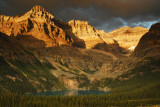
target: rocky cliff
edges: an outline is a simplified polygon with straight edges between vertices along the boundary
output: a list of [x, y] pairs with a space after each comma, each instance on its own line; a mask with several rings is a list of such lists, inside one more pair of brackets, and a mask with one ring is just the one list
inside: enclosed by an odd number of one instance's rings
[[148, 33], [147, 31], [147, 33], [143, 35], [138, 44], [134, 52], [134, 55], [140, 57], [148, 55], [157, 55], [155, 54], [160, 52], [160, 23], [155, 23], [157, 24], [152, 25], [149, 31]]
[[74, 20], [72, 20], [67, 23], [72, 27], [72, 31], [75, 36], [85, 41], [86, 48], [88, 49], [95, 48], [93, 47], [100, 43], [104, 43], [105, 42], [101, 37], [102, 33], [103, 32], [96, 29], [89, 25], [90, 24], [86, 21]]
[[141, 37], [147, 32], [148, 32], [148, 29], [147, 28], [139, 27], [129, 28], [131, 27], [122, 27], [119, 29], [117, 29], [111, 32], [110, 32], [106, 35], [102, 36], [102, 37], [107, 43], [111, 43], [115, 42], [113, 40], [117, 41], [120, 47], [125, 49], [126, 50], [130, 51], [134, 51], [134, 50], [138, 43]]
[[0, 15], [0, 32], [7, 34], [9, 36], [14, 36], [27, 47], [35, 48], [46, 47], [51, 47], [55, 46], [66, 45], [89, 49], [96, 49], [109, 52], [116, 53], [121, 53], [122, 48], [126, 49], [127, 50], [134, 50], [135, 46], [137, 45], [138, 41], [142, 35], [148, 31], [147, 29], [141, 27], [131, 28], [127, 27], [121, 28], [112, 32], [108, 33], [108, 34], [103, 31], [95, 29], [94, 27], [90, 26], [88, 22], [84, 21], [76, 20], [72, 20], [67, 23], [62, 21], [56, 20], [55, 20], [54, 16], [47, 12], [43, 7], [39, 6], [35, 6], [29, 11], [23, 15], [19, 15], [15, 17]]
[[[41, 46], [41, 43], [35, 40], [36, 39], [37, 39], [44, 42], [45, 43], [45, 47], [59, 46], [63, 44], [68, 45], [70, 45], [72, 41], [70, 37], [60, 28], [55, 25], [54, 22], [55, 21], [54, 16], [47, 12], [46, 11], [43, 7], [39, 6], [34, 6], [32, 9], [25, 14], [20, 16], [13, 17], [1, 15], [0, 18], [0, 32], [2, 32], [8, 35], [9, 36], [15, 36], [20, 39], [23, 44], [26, 44], [26, 46], [34, 47]], [[27, 41], [23, 40], [27, 38], [29, 41], [25, 42]]]
[[[114, 53], [120, 54], [121, 52], [121, 50], [119, 46], [115, 41], [110, 44], [107, 40], [107, 42], [101, 37], [103, 37], [108, 34], [106, 33], [102, 30], [95, 29], [95, 28], [90, 25], [89, 24], [87, 21], [73, 20], [72, 20], [67, 23], [71, 26], [72, 32], [75, 36], [79, 38], [79, 39], [84, 41], [85, 48], [88, 49], [94, 49], [101, 50], [106, 52], [110, 52], [116, 54]], [[77, 41], [75, 41], [75, 44], [77, 44]], [[113, 39], [112, 40], [113, 42]]]
[[112, 52], [115, 51], [112, 47], [107, 44], [101, 37], [101, 36], [107, 34], [103, 31], [100, 31], [94, 28], [87, 23], [89, 22], [76, 20], [69, 21], [68, 23], [62, 22], [64, 21], [55, 20], [54, 16], [47, 12], [43, 7], [39, 6], [35, 6], [29, 11], [23, 15], [19, 15], [15, 17], [1, 15], [0, 18], [0, 32], [7, 34], [9, 36], [13, 36], [17, 38], [24, 46], [33, 48], [48, 47], [58, 46], [62, 45], [66, 45], [78, 47], [83, 48], [92, 49], [92, 48], [100, 50]]

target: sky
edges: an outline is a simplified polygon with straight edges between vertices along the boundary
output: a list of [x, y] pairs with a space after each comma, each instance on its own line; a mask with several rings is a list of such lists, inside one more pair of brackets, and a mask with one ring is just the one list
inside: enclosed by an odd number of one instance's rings
[[133, 27], [138, 26], [142, 26], [148, 28], [150, 28], [151, 25], [160, 21], [160, 0], [0, 0], [0, 14], [12, 16], [16, 16], [17, 14], [21, 14], [25, 13], [31, 9], [34, 5], [40, 5], [44, 7], [47, 11], [54, 15], [56, 19], [58, 19], [68, 22], [66, 21], [73, 20], [79, 20], [88, 21], [90, 25], [91, 25], [100, 30], [104, 30], [107, 32], [109, 32], [115, 29], [126, 26]]

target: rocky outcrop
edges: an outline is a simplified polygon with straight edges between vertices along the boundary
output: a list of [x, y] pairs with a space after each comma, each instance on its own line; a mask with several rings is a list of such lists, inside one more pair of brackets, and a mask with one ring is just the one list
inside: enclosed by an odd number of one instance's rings
[[140, 57], [148, 55], [155, 55], [155, 54], [160, 52], [160, 23], [155, 23], [157, 24], [152, 25], [149, 31], [148, 33], [147, 31], [147, 33], [143, 35], [138, 44], [134, 52], [134, 54], [136, 57]]
[[82, 40], [84, 43], [85, 48], [88, 49], [94, 49], [103, 51], [107, 52], [116, 53], [120, 53], [119, 45], [117, 45], [117, 43], [108, 44], [108, 42], [106, 42], [101, 38], [104, 37], [106, 35], [108, 35], [102, 30], [98, 30], [93, 27], [86, 21], [74, 20], [69, 21], [68, 23], [71, 27], [71, 31], [73, 35], [77, 37], [79, 39], [75, 39], [73, 45], [74, 46], [78, 46], [83, 42], [79, 41]]
[[[45, 43], [45, 47], [59, 46], [64, 44], [67, 45], [71, 45], [72, 39], [60, 28], [54, 24], [55, 21], [54, 16], [47, 12], [46, 11], [43, 7], [39, 6], [35, 6], [29, 11], [25, 14], [20, 16], [13, 17], [1, 15], [0, 18], [0, 32], [2, 32], [8, 35], [8, 36], [12, 36], [12, 35], [17, 37], [18, 36], [22, 43], [26, 41], [23, 41], [23, 38], [28, 38], [29, 40], [33, 42], [26, 43], [26, 47], [28, 43], [29, 46], [35, 47], [38, 46], [35, 44], [39, 44], [40, 46], [40, 43], [36, 43], [38, 42], [34, 40], [37, 39], [44, 42]], [[35, 38], [36, 39], [31, 39], [33, 38]], [[30, 37], [31, 36], [33, 37]]]
[[125, 52], [134, 51], [134, 50], [138, 43], [140, 39], [148, 30], [147, 28], [139, 27], [132, 28], [128, 27], [123, 27], [119, 29], [113, 31], [109, 33], [105, 33], [104, 31], [100, 30], [98, 30], [89, 25], [88, 23], [89, 22], [76, 20], [72, 20], [67, 23], [72, 27], [72, 31], [75, 36], [83, 40], [84, 40], [86, 48], [88, 49], [92, 49], [91, 48], [105, 51], [112, 52], [121, 53]]
[[101, 38], [102, 33], [103, 32], [96, 29], [89, 25], [90, 24], [86, 21], [74, 20], [72, 20], [67, 23], [72, 27], [72, 31], [75, 36], [83, 40], [84, 40], [87, 50], [88, 49], [94, 48], [96, 45], [102, 43], [102, 44], [106, 42]]
[[65, 85], [68, 89], [74, 90], [78, 90], [79, 83], [78, 83], [77, 79], [71, 79], [67, 77], [61, 77], [60, 79]]
[[106, 35], [102, 36], [102, 37], [106, 42], [111, 44], [115, 42], [113, 40], [117, 41], [120, 47], [126, 50], [130, 51], [134, 51], [134, 50], [138, 43], [141, 37], [147, 32], [148, 32], [148, 29], [147, 28], [139, 27], [129, 28], [131, 27], [122, 27], [119, 29], [117, 29], [111, 32]]

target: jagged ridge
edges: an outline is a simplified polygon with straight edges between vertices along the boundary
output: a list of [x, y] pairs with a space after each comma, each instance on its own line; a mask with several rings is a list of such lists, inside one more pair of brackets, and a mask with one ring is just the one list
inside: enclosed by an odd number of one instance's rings
[[[44, 8], [40, 6], [35, 6], [29, 11], [25, 14], [21, 16], [12, 17], [8, 16], [1, 15], [0, 18], [0, 26], [3, 26], [1, 27], [0, 28], [0, 32], [2, 32], [10, 36], [12, 35], [16, 36], [20, 35], [24, 35], [22, 38], [26, 35], [30, 35], [31, 36], [36, 39], [44, 41], [44, 43], [47, 45], [44, 47], [60, 46], [61, 44], [70, 45], [71, 41], [72, 42], [71, 38], [67, 35], [66, 34], [63, 30], [54, 24], [54, 16], [47, 12], [46, 12]], [[32, 47], [36, 47], [34, 40], [30, 37], [28, 36], [28, 39], [32, 39], [29, 41], [33, 41], [32, 43], [30, 42], [29, 45], [32, 44]], [[22, 41], [24, 42], [23, 39]], [[26, 45], [27, 47], [27, 42]]]

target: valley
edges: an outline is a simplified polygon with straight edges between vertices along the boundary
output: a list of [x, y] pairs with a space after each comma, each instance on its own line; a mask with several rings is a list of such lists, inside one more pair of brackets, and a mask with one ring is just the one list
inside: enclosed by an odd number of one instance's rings
[[[154, 104], [159, 104], [159, 99], [160, 95], [159, 90], [160, 85], [159, 81], [160, 65], [160, 23], [152, 25], [150, 29], [139, 27], [129, 28], [131, 27], [124, 27], [105, 34], [104, 30], [99, 30], [91, 26], [87, 21], [73, 20], [66, 22], [55, 19], [55, 17], [49, 13], [41, 6], [34, 6], [31, 10], [24, 14], [19, 16], [10, 16], [0, 15], [0, 94], [8, 93], [21, 94], [23, 95], [33, 93], [38, 93], [52, 91], [75, 90], [93, 90], [112, 91], [108, 95], [100, 96], [101, 101], [108, 101], [110, 105], [115, 105], [105, 98], [118, 99], [116, 104], [126, 104], [127, 100], [123, 100], [126, 96], [131, 103], [136, 102], [135, 98], [149, 99], [151, 98], [156, 99]], [[88, 97], [95, 100], [95, 96], [90, 96]], [[70, 99], [70, 97], [60, 97], [60, 99], [66, 98]], [[80, 102], [81, 98], [74, 97]], [[14, 98], [16, 95], [10, 95]], [[88, 103], [90, 103], [94, 105], [93, 101]], [[0, 97], [1, 101], [4, 97]], [[33, 96], [32, 99], [36, 99]], [[138, 103], [134, 104], [138, 106]], [[102, 104], [107, 104], [103, 102]], [[84, 98], [88, 98], [84, 96]]]

